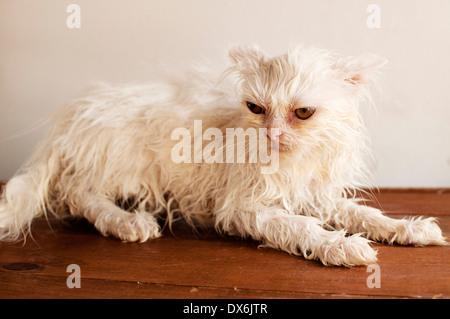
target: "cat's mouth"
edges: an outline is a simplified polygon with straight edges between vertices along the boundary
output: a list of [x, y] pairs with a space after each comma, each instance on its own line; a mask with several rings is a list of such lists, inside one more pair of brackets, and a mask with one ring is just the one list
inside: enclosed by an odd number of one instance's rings
[[271, 143], [271, 150], [280, 153], [287, 153], [291, 151], [292, 151], [292, 147], [288, 144], [285, 144], [281, 142], [277, 142], [279, 143]]

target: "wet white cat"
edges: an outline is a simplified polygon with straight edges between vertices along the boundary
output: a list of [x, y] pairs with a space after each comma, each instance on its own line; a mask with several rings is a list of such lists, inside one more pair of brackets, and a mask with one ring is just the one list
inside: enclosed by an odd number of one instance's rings
[[[0, 205], [0, 240], [15, 240], [28, 233], [33, 219], [43, 214], [69, 214], [86, 217], [103, 235], [113, 235], [125, 241], [145, 241], [162, 235], [157, 218], [164, 215], [169, 223], [179, 214], [191, 223], [215, 225], [217, 231], [260, 241], [264, 246], [276, 248], [330, 265], [354, 266], [372, 263], [376, 260], [376, 252], [370, 245], [370, 240], [409, 245], [446, 244], [434, 218], [394, 219], [387, 217], [377, 209], [361, 205], [353, 195], [361, 188], [367, 186], [367, 171], [363, 158], [367, 152], [364, 130], [358, 106], [369, 97], [368, 86], [374, 74], [386, 61], [374, 55], [342, 58], [326, 51], [294, 45], [282, 56], [270, 57], [255, 47], [237, 46], [230, 50], [231, 65], [217, 86], [198, 73], [185, 81], [171, 81], [139, 86], [103, 87], [63, 108], [56, 117], [55, 125], [46, 139], [28, 162], [6, 185]], [[202, 130], [215, 129], [213, 151], [209, 149], [209, 154], [217, 155], [231, 146], [226, 141], [228, 129], [265, 129], [263, 138], [271, 152], [277, 153], [277, 170], [264, 175], [261, 169], [265, 164], [258, 161], [219, 161], [173, 160], [178, 141], [172, 134], [176, 129], [184, 128], [194, 140], [194, 122], [202, 120]], [[246, 144], [237, 140], [234, 146], [245, 150], [246, 157], [251, 158], [262, 145]], [[186, 158], [193, 159], [210, 144], [204, 142], [199, 150], [193, 149]], [[234, 77], [236, 81], [232, 86], [224, 84]]]

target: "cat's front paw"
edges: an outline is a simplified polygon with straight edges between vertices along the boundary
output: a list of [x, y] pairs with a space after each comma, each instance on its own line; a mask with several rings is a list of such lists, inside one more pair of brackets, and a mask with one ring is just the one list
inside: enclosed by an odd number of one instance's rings
[[117, 216], [109, 216], [95, 223], [95, 227], [105, 236], [112, 235], [120, 239], [125, 242], [144, 242], [150, 239], [161, 237], [160, 227], [154, 217], [145, 212], [136, 212]]
[[437, 224], [435, 218], [424, 218], [419, 217], [419, 218], [408, 219], [400, 220], [396, 228], [395, 232], [389, 240], [390, 243], [397, 243], [403, 245], [415, 245], [419, 246], [430, 245], [446, 245], [447, 243], [442, 235], [442, 232], [440, 228]]
[[376, 256], [377, 252], [369, 244], [371, 241], [364, 238], [357, 234], [348, 237], [342, 236], [338, 236], [333, 239], [328, 241], [320, 247], [321, 256], [319, 258], [324, 265], [330, 265], [351, 267], [375, 263], [377, 259]]

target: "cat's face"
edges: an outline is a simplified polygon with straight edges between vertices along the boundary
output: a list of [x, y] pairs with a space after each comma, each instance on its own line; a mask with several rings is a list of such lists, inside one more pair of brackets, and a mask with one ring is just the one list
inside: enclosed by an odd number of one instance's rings
[[271, 147], [283, 156], [295, 153], [320, 152], [326, 146], [335, 148], [339, 145], [353, 142], [351, 135], [359, 119], [357, 103], [365, 93], [371, 71], [385, 63], [384, 59], [371, 55], [355, 58], [338, 59], [328, 52], [310, 48], [302, 48], [297, 46], [290, 49], [286, 55], [270, 58], [254, 47], [237, 47], [229, 51], [233, 64], [233, 70], [237, 72], [240, 78], [243, 114], [248, 127], [267, 128], [268, 132], [267, 137], [270, 144], [279, 146]]

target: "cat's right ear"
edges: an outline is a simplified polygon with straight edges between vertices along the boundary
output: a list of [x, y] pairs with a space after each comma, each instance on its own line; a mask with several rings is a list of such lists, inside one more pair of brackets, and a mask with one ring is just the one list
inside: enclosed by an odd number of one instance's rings
[[263, 64], [266, 58], [266, 54], [260, 50], [257, 46], [253, 45], [254, 46], [240, 45], [234, 45], [229, 49], [228, 54], [235, 69], [246, 72], [256, 69]]
[[348, 57], [339, 59], [333, 67], [338, 71], [338, 76], [342, 79], [346, 86], [355, 88], [367, 86], [371, 81], [375, 79], [378, 72], [387, 62], [387, 59], [381, 57], [377, 55], [371, 54], [367, 54], [356, 57]]

